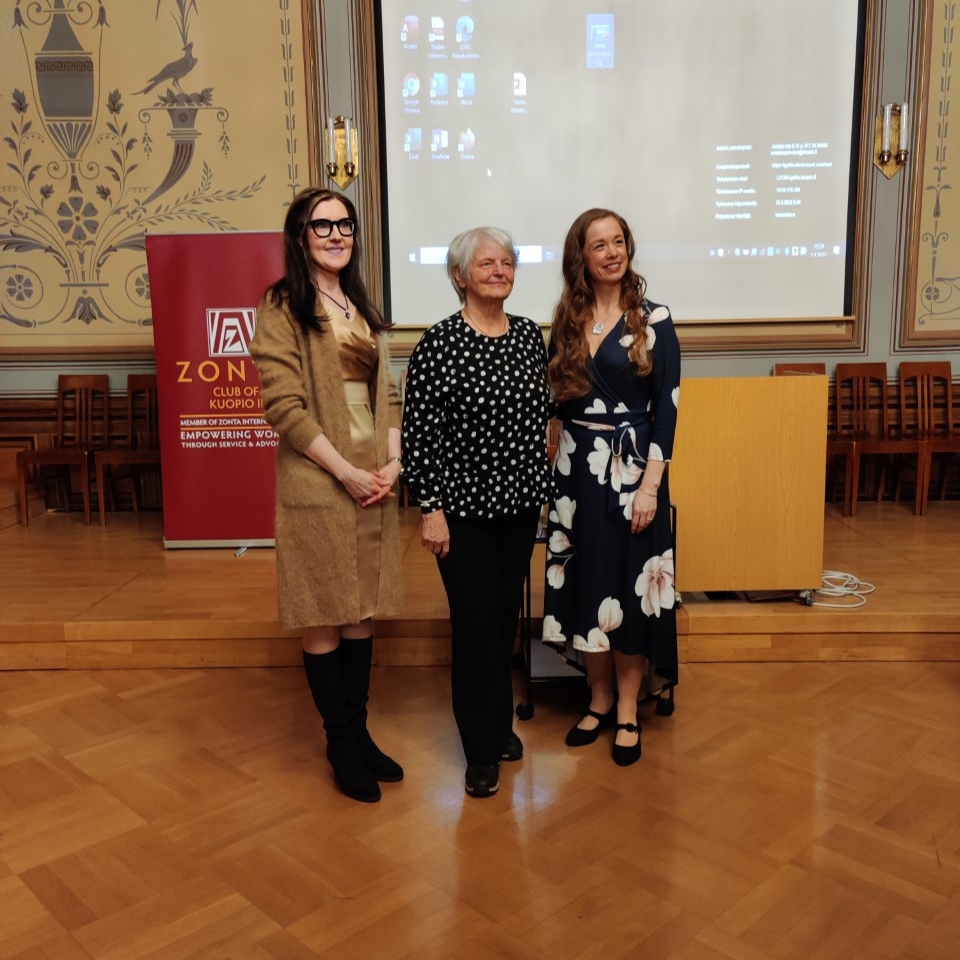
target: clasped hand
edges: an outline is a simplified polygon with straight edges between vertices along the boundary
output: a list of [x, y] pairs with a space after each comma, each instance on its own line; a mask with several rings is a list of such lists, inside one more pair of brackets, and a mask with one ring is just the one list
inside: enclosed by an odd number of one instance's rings
[[362, 507], [368, 507], [394, 496], [393, 490], [399, 471], [399, 465], [389, 464], [376, 472], [372, 472], [353, 467], [343, 479], [343, 485], [351, 497]]

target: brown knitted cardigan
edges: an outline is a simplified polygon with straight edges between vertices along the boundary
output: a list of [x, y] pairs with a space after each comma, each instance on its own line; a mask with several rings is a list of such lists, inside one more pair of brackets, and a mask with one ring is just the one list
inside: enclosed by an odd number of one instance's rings
[[[257, 329], [250, 348], [260, 376], [265, 417], [280, 437], [277, 453], [276, 531], [278, 595], [281, 626], [292, 628], [356, 623], [360, 618], [361, 603], [357, 574], [356, 503], [332, 475], [303, 454], [316, 437], [322, 433], [348, 462], [355, 462], [337, 344], [331, 329], [306, 331], [287, 309], [265, 300], [258, 309]], [[375, 616], [382, 617], [399, 613], [402, 608], [399, 537], [396, 500], [391, 498], [372, 508], [382, 516], [379, 589]], [[400, 400], [389, 366], [385, 337], [377, 335], [379, 362], [370, 386], [378, 465], [383, 466], [388, 460], [388, 428], [400, 426]]]

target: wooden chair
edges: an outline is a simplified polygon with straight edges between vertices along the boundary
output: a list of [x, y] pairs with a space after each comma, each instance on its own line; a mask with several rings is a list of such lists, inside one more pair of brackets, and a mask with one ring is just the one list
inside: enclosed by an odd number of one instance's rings
[[93, 451], [106, 447], [109, 436], [109, 378], [105, 375], [62, 375], [58, 377], [57, 426], [52, 446], [29, 450], [22, 450], [17, 453], [18, 492], [23, 526], [29, 525], [29, 510], [27, 494], [27, 473], [35, 468], [42, 474], [43, 468], [56, 468], [59, 497], [68, 512], [71, 507], [70, 469], [76, 467], [79, 471], [86, 524], [91, 522], [89, 473]]
[[[828, 463], [832, 458], [843, 457], [843, 476], [844, 482], [842, 512], [846, 516], [852, 511], [853, 491], [852, 482], [855, 451], [855, 441], [851, 439], [839, 439], [836, 435], [836, 427], [828, 431], [827, 448]], [[825, 363], [809, 362], [783, 362], [774, 364], [774, 376], [790, 375], [826, 375], [826, 367]], [[831, 500], [835, 497], [831, 489]], [[830, 486], [835, 489], [835, 481]]]
[[109, 493], [111, 509], [115, 509], [114, 481], [113, 469], [127, 467], [130, 471], [133, 511], [139, 512], [139, 491], [142, 481], [140, 468], [145, 466], [160, 467], [160, 455], [157, 392], [157, 379], [155, 374], [139, 375], [132, 374], [128, 376], [127, 387], [126, 434], [122, 446], [95, 451], [95, 467], [99, 506], [100, 525], [105, 525], [105, 500]]
[[[902, 458], [912, 455], [916, 471], [916, 488], [914, 512], [918, 516], [922, 510], [924, 475], [924, 442], [915, 437], [906, 437], [890, 423], [886, 363], [865, 363], [837, 364], [835, 401], [838, 438], [855, 441], [853, 461], [851, 514], [856, 515], [859, 492], [859, 479], [862, 456], [878, 455]], [[884, 487], [886, 460], [881, 468], [877, 491], [877, 502], [881, 499]]]
[[[901, 421], [904, 434], [918, 438], [924, 443], [924, 479], [921, 512], [926, 513], [932, 476], [933, 455], [939, 453], [948, 454], [953, 459], [960, 454], [960, 432], [956, 428], [953, 415], [952, 370], [950, 361], [915, 361], [901, 363], [899, 369]], [[950, 461], [944, 467], [940, 489], [940, 500], [944, 497]]]
[[548, 459], [551, 465], [554, 463], [559, 444], [561, 428], [561, 422], [557, 419], [552, 419], [548, 421], [547, 430], [547, 449]]
[[826, 366], [824, 363], [812, 362], [780, 362], [775, 364], [774, 369], [774, 375], [826, 375]]

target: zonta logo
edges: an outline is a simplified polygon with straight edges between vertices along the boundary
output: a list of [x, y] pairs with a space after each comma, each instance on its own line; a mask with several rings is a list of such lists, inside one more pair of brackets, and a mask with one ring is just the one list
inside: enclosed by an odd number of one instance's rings
[[212, 357], [227, 356], [227, 357], [250, 356], [249, 345], [256, 327], [256, 309], [251, 307], [238, 308], [209, 308], [206, 312], [208, 340], [208, 355]]

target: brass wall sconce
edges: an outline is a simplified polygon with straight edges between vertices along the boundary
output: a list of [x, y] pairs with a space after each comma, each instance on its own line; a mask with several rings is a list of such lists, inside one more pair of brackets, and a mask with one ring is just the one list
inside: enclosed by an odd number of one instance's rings
[[892, 179], [905, 164], [909, 155], [909, 141], [910, 133], [908, 121], [908, 103], [888, 103], [883, 105], [882, 112], [876, 119], [875, 128], [874, 164], [887, 179]]
[[327, 175], [342, 190], [349, 186], [357, 176], [359, 155], [356, 125], [348, 118], [342, 116], [328, 117], [325, 138], [325, 167]]

